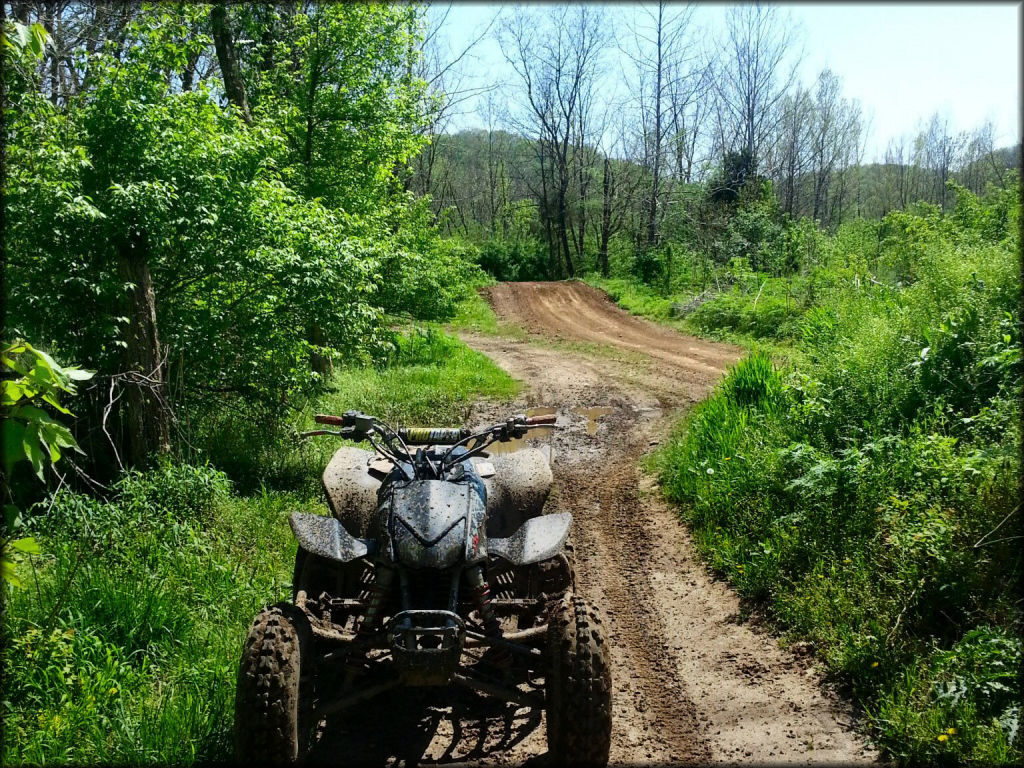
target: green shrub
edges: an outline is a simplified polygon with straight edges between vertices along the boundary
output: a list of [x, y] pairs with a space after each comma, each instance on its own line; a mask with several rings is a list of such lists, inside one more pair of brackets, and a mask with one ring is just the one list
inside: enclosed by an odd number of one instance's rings
[[137, 508], [158, 511], [163, 514], [184, 520], [205, 520], [211, 517], [217, 504], [224, 501], [231, 492], [231, 483], [226, 474], [208, 465], [200, 466], [163, 461], [158, 468], [142, 472], [133, 470], [126, 473], [115, 483], [114, 488], [118, 495], [118, 504], [130, 510]]
[[749, 335], [757, 339], [782, 339], [797, 335], [802, 309], [793, 301], [785, 297], [773, 296], [755, 296], [735, 291], [720, 295], [700, 305], [688, 319], [692, 326], [706, 333], [720, 333], [724, 331]]
[[479, 266], [497, 281], [547, 280], [552, 278], [547, 248], [534, 238], [510, 240], [492, 237], [480, 245], [478, 261]]

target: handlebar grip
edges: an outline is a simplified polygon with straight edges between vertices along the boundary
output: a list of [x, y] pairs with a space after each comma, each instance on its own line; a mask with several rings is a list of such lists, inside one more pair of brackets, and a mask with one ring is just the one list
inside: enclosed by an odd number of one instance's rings
[[556, 423], [557, 415], [555, 414], [549, 414], [547, 415], [542, 415], [531, 417], [526, 419], [525, 423], [527, 426], [546, 425], [552, 425]]
[[470, 434], [468, 430], [463, 428], [419, 428], [412, 427], [399, 429], [399, 435], [407, 444], [418, 445], [435, 445], [454, 444]]
[[343, 417], [326, 414], [316, 414], [313, 419], [316, 423], [336, 426], [341, 427], [346, 425]]

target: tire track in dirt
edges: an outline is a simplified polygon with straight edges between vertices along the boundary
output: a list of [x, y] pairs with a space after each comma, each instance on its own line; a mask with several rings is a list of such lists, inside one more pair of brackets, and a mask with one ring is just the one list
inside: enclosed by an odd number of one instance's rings
[[[687, 532], [638, 467], [639, 459], [664, 437], [686, 408], [703, 398], [741, 353], [737, 348], [689, 337], [625, 314], [600, 291], [580, 283], [524, 283], [493, 285], [486, 293], [500, 319], [523, 326], [536, 339], [521, 341], [466, 334], [462, 338], [529, 386], [517, 406], [557, 406], [561, 429], [552, 438], [556, 486], [549, 504], [556, 511], [572, 511], [579, 588], [602, 608], [608, 618], [614, 683], [612, 764], [739, 762], [762, 763], [846, 763], [872, 761], [876, 756], [849, 727], [850, 709], [822, 687], [821, 679], [808, 660], [780, 648], [776, 638], [738, 620], [738, 597], [697, 561]], [[553, 346], [550, 339], [606, 344], [603, 354], [590, 355]], [[521, 759], [538, 744], [533, 733], [500, 759]], [[474, 414], [474, 422], [505, 414], [508, 408], [485, 405]], [[594, 423], [585, 409], [606, 405], [611, 411]]]

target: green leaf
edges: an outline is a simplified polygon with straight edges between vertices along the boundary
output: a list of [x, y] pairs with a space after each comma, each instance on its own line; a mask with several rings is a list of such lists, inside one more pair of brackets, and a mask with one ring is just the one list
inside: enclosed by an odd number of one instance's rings
[[23, 49], [25, 48], [29, 41], [30, 33], [29, 27], [21, 23], [15, 22], [16, 44], [18, 48]]
[[68, 376], [69, 379], [76, 381], [83, 381], [91, 379], [95, 375], [95, 371], [84, 370], [76, 367], [71, 367], [63, 369], [64, 374]]
[[58, 423], [48, 413], [41, 409], [30, 405], [23, 405], [12, 409], [11, 414], [13, 417], [22, 418], [31, 423], [37, 423], [54, 424]]
[[2, 580], [18, 587], [22, 586], [22, 582], [16, 575], [14, 562], [5, 555], [0, 562], [0, 576]]
[[31, 351], [36, 357], [36, 367], [42, 366], [45, 369], [50, 372], [60, 371], [60, 367], [53, 359], [50, 355], [43, 351], [38, 349], [32, 348]]
[[15, 504], [4, 504], [4, 521], [8, 531], [16, 527], [20, 524], [20, 519], [21, 511]]
[[22, 441], [22, 447], [24, 455], [32, 465], [33, 470], [40, 481], [44, 481], [43, 471], [45, 455], [41, 447], [41, 441], [35, 424], [31, 424], [25, 429]]
[[0, 435], [3, 451], [4, 472], [6, 476], [10, 477], [12, 466], [26, 457], [22, 448], [25, 430], [25, 424], [8, 417], [0, 428]]
[[2, 405], [7, 406], [17, 403], [24, 395], [25, 389], [21, 382], [10, 380], [5, 380], [3, 384], [2, 401]]
[[29, 46], [30, 50], [36, 58], [42, 58], [47, 41], [47, 33], [44, 27], [40, 23], [36, 23], [31, 26], [32, 40]]
[[19, 551], [28, 554], [40, 554], [42, 550], [39, 545], [33, 537], [26, 537], [9, 542], [10, 546]]
[[55, 396], [51, 393], [46, 393], [42, 398], [44, 402], [49, 404], [61, 413], [67, 415], [71, 415], [71, 412], [67, 409], [59, 404]]

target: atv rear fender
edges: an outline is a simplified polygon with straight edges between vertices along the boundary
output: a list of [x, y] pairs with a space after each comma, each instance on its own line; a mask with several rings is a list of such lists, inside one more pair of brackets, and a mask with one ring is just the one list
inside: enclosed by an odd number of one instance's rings
[[349, 534], [336, 518], [296, 512], [291, 514], [289, 521], [300, 547], [310, 553], [344, 563], [372, 554], [376, 551], [377, 546], [375, 540], [356, 538]]
[[568, 536], [572, 518], [570, 513], [559, 513], [539, 516], [526, 520], [514, 534], [506, 538], [490, 538], [487, 542], [488, 553], [496, 555], [515, 565], [526, 565], [551, 558], [560, 552]]

